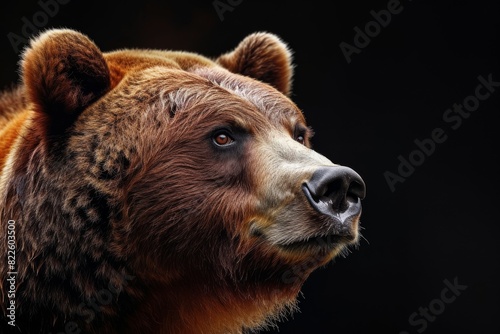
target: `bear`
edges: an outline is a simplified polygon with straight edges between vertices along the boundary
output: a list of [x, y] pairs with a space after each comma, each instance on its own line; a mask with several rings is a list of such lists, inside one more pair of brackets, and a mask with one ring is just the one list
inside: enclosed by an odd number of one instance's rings
[[350, 247], [358, 245], [361, 211], [366, 189], [364, 180], [351, 168], [334, 162], [312, 149], [312, 131], [301, 109], [291, 100], [294, 69], [293, 51], [278, 35], [263, 30], [248, 34], [232, 49], [214, 57], [186, 51], [142, 49], [122, 49], [103, 52], [86, 34], [70, 28], [49, 28], [33, 38], [20, 59], [20, 82], [0, 95], [0, 251], [2, 333], [247, 333], [269, 328], [297, 310], [297, 297], [310, 273], [327, 264]]

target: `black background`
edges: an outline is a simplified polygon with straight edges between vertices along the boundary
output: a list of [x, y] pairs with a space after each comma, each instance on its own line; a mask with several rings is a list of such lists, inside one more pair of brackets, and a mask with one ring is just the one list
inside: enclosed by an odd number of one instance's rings
[[[77, 29], [86, 34], [104, 51], [127, 47], [173, 49], [197, 52], [207, 56], [216, 56], [231, 49], [246, 35], [255, 31], [268, 31], [278, 34], [294, 50], [295, 74], [293, 98], [315, 131], [314, 148], [337, 163], [349, 166], [362, 175], [367, 185], [367, 196], [363, 203], [362, 238], [358, 248], [353, 248], [350, 254], [313, 273], [304, 286], [299, 306], [301, 311], [279, 325], [279, 333], [419, 333], [500, 333], [499, 255], [498, 183], [498, 120], [500, 87], [454, 130], [442, 119], [445, 111], [473, 94], [479, 83], [478, 75], [500, 82], [499, 57], [500, 12], [494, 1], [438, 1], [401, 0], [401, 13], [392, 16], [389, 24], [372, 37], [369, 44], [347, 62], [339, 46], [342, 41], [353, 45], [356, 26], [362, 29], [373, 19], [369, 11], [386, 9], [389, 1], [340, 1], [333, 3], [296, 1], [232, 1], [232, 9], [219, 16], [212, 1], [172, 1], [102, 2], [72, 0], [59, 8], [42, 28], [65, 27]], [[18, 55], [7, 37], [11, 32], [22, 36], [23, 16], [33, 23], [33, 16], [42, 9], [36, 2], [9, 2], [0, 4], [0, 88], [18, 81]], [[446, 141], [435, 144], [435, 150], [409, 175], [392, 192], [383, 174], [388, 171], [398, 174], [399, 156], [407, 158], [418, 149], [414, 141], [428, 139], [435, 128], [442, 128], [446, 134]], [[438, 314], [425, 328], [411, 325], [408, 320], [411, 314], [430, 304]], [[440, 304], [441, 293], [446, 286], [444, 280], [468, 286], [452, 303]], [[445, 304], [444, 310], [435, 308]]]

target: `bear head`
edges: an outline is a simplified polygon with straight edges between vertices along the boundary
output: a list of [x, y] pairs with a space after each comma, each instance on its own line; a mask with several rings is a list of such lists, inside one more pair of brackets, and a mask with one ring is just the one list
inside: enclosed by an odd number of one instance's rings
[[[338, 165], [311, 149], [311, 131], [301, 110], [290, 99], [293, 74], [292, 54], [287, 45], [275, 35], [263, 31], [248, 35], [235, 49], [212, 59], [190, 52], [126, 49], [104, 53], [87, 36], [70, 29], [51, 29], [34, 39], [22, 58], [22, 84], [16, 93], [23, 98], [22, 109], [3, 131], [11, 139], [4, 155], [0, 186], [0, 216], [3, 222], [13, 220], [17, 225], [19, 319], [41, 319], [37, 325], [60, 324], [72, 319], [86, 330], [153, 333], [212, 333], [237, 332], [243, 328], [260, 328], [294, 307], [298, 292], [308, 275], [357, 241], [362, 200], [366, 193], [362, 178], [350, 168]], [[91, 315], [90, 301], [104, 287], [121, 285], [124, 273], [133, 278]]]

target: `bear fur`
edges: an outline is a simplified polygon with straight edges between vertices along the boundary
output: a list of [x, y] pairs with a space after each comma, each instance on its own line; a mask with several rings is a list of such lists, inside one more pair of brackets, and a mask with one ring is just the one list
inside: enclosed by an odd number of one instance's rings
[[[276, 35], [262, 31], [248, 35], [234, 50], [213, 58], [187, 52], [127, 49], [104, 53], [85, 34], [69, 29], [50, 29], [33, 39], [21, 58], [21, 84], [0, 94], [0, 270], [3, 279], [0, 285], [1, 333], [241, 333], [267, 327], [296, 308], [296, 298], [307, 276], [357, 241], [360, 210], [349, 216], [342, 226], [331, 227], [331, 219], [314, 209], [303, 194], [303, 186], [318, 168], [338, 166], [310, 148], [311, 132], [300, 109], [290, 100], [293, 72], [292, 55], [287, 45]], [[364, 197], [364, 190], [359, 190], [357, 201]]]

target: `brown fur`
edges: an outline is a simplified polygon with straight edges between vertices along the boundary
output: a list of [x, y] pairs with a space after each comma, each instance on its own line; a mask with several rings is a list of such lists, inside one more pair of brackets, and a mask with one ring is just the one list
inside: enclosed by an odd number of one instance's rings
[[[23, 333], [59, 332], [72, 325], [88, 333], [235, 333], [265, 326], [293, 309], [302, 284], [312, 270], [328, 262], [348, 244], [356, 241], [358, 218], [353, 219], [352, 238], [336, 246], [287, 250], [279, 245], [299, 238], [313, 238], [325, 232], [320, 223], [324, 218], [309, 206], [301, 191], [301, 185], [320, 166], [334, 164], [308, 148], [310, 132], [301, 111], [289, 100], [293, 70], [290, 51], [278, 37], [267, 33], [257, 33], [249, 36], [234, 50], [212, 60], [196, 54], [182, 52], [147, 50], [121, 50], [103, 54], [92, 41], [78, 32], [63, 29], [47, 31], [33, 41], [22, 58], [22, 87], [0, 96], [0, 239], [6, 245], [8, 220], [16, 221], [16, 324]], [[229, 130], [238, 144], [220, 149], [211, 140], [220, 127]], [[0, 286], [3, 313], [7, 314], [9, 285], [4, 280]], [[8, 272], [6, 253], [1, 251], [0, 272]], [[304, 145], [295, 142], [297, 129], [305, 136]], [[0, 329], [11, 330], [4, 314]]]

